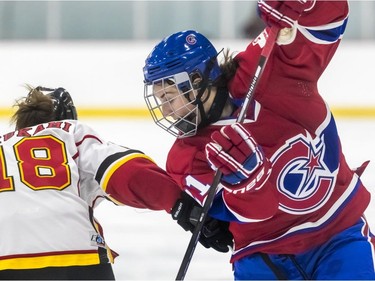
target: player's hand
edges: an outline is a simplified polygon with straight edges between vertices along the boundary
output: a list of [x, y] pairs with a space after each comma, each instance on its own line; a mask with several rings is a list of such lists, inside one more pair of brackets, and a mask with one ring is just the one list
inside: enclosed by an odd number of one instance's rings
[[[229, 223], [220, 221], [210, 217], [211, 216], [207, 216], [207, 217], [200, 236], [199, 241], [204, 247], [208, 248], [212, 248], [220, 252], [228, 252], [230, 248], [233, 244], [232, 240], [233, 238], [232, 234], [228, 230]], [[177, 220], [177, 222], [184, 230], [188, 231], [193, 232], [197, 224], [202, 211], [202, 206], [186, 193], [182, 192], [181, 198], [177, 201], [172, 209], [171, 215], [174, 220]]]
[[258, 0], [258, 7], [260, 15], [262, 19], [267, 25], [272, 26], [276, 25], [280, 28], [289, 28], [293, 27], [298, 20], [302, 13], [309, 10], [313, 8], [316, 0]]
[[264, 164], [265, 160], [264, 154], [259, 146], [248, 131], [239, 123], [234, 124], [222, 127], [220, 131], [214, 132], [211, 136], [212, 141], [206, 145], [206, 156], [211, 165], [214, 170], [219, 169], [223, 175], [221, 180], [233, 186], [241, 183], [242, 182], [246, 182], [258, 173], [260, 167]]
[[177, 201], [172, 209], [171, 214], [173, 219], [178, 221], [177, 222], [184, 230], [192, 232], [197, 224], [202, 210], [202, 206], [193, 198], [183, 191], [181, 194], [181, 198]]
[[229, 229], [229, 222], [222, 221], [214, 219], [209, 216], [208, 215], [206, 221], [202, 229], [202, 232], [199, 241], [205, 248], [212, 248], [219, 252], [225, 253], [232, 249], [233, 245], [233, 236]]

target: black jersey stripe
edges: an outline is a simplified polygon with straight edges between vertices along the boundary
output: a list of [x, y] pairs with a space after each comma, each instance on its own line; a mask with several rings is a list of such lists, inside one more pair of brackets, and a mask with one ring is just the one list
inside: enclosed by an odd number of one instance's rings
[[125, 151], [116, 153], [106, 158], [100, 165], [95, 177], [95, 180], [100, 184], [102, 178], [105, 172], [111, 164], [120, 159], [127, 156], [135, 153], [138, 154], [142, 154], [144, 153], [138, 150], [133, 150], [132, 149]]

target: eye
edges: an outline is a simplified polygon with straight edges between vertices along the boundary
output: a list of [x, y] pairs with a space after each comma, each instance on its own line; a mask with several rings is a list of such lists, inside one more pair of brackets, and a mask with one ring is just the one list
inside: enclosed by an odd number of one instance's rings
[[155, 94], [156, 97], [161, 101], [165, 100], [166, 96], [166, 91], [165, 93], [162, 89], [161, 91], [157, 91]]
[[165, 82], [169, 85], [174, 85], [175, 83], [176, 82], [172, 79], [171, 78], [167, 78], [166, 80], [165, 78]]

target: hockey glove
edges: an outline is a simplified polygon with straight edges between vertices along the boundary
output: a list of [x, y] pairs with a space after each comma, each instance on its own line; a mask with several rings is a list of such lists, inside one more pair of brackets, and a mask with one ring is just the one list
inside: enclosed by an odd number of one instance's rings
[[197, 203], [194, 199], [186, 193], [182, 191], [181, 198], [177, 201], [172, 209], [171, 214], [173, 219], [176, 220], [179, 225], [186, 231], [193, 231], [198, 222], [200, 214], [202, 210], [202, 206]]
[[[269, 173], [269, 167], [268, 162], [265, 158], [261, 149], [248, 131], [239, 123], [234, 124], [222, 127], [220, 131], [214, 132], [211, 136], [213, 142], [208, 143], [206, 146], [206, 157], [214, 170], [218, 169], [223, 173], [222, 182], [227, 183], [233, 187], [243, 182], [248, 184], [249, 178], [253, 188], [256, 185], [256, 181], [251, 181], [255, 176], [255, 179], [260, 178]], [[262, 169], [260, 168], [267, 161], [266, 169]], [[260, 176], [257, 174], [261, 172]]]
[[[200, 236], [199, 241], [205, 248], [212, 248], [220, 252], [228, 252], [230, 247], [232, 247], [233, 243], [232, 241], [233, 237], [228, 228], [230, 223], [219, 221], [208, 216], [207, 217]], [[193, 232], [198, 222], [202, 209], [201, 205], [198, 204], [194, 199], [184, 192], [182, 192], [182, 197], [178, 200], [173, 208], [171, 213], [172, 217], [184, 230], [188, 231]]]
[[202, 245], [206, 248], [212, 248], [220, 252], [225, 253], [229, 251], [233, 246], [233, 236], [229, 229], [229, 222], [226, 222], [214, 219], [208, 216], [204, 225], [202, 229], [202, 232], [199, 240]]
[[309, 10], [313, 8], [316, 0], [258, 0], [258, 10], [262, 19], [267, 25], [272, 26], [276, 25], [280, 28], [289, 28], [293, 27], [298, 20], [302, 13]]

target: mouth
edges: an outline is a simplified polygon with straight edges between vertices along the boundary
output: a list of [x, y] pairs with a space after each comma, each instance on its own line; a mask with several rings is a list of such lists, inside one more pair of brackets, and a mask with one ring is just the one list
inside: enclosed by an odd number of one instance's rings
[[179, 119], [174, 123], [174, 127], [176, 127], [180, 132], [185, 133], [185, 134], [190, 132], [194, 130], [195, 130], [196, 127], [194, 123], [189, 122], [185, 119]]
[[183, 133], [189, 133], [196, 130], [197, 124], [196, 123], [197, 114], [194, 112], [190, 112], [190, 113], [186, 115], [182, 118], [177, 119], [174, 123], [173, 125], [180, 131]]

